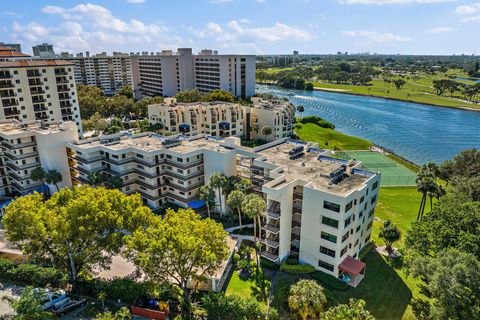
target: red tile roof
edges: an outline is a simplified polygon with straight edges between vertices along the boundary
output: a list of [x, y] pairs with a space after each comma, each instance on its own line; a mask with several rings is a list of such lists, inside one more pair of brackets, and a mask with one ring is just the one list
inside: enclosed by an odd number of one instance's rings
[[0, 64], [0, 68], [22, 67], [32, 67], [53, 66], [65, 66], [74, 65], [74, 63], [72, 62], [61, 60], [23, 60], [19, 61], [1, 61]]
[[361, 261], [348, 256], [347, 256], [339, 266], [338, 269], [352, 275], [357, 275], [361, 273], [366, 266], [366, 264]]

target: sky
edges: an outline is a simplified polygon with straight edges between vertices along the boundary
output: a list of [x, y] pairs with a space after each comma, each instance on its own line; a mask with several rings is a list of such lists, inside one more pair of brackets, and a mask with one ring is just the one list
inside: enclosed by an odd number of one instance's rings
[[291, 54], [293, 50], [308, 54], [323, 54], [341, 52], [357, 53], [362, 52], [390, 54], [480, 54], [480, 0], [168, 0], [92, 0], [88, 2], [64, 0], [60, 1], [50, 0], [2, 0], [0, 11], [0, 42], [11, 43], [21, 43], [23, 52], [30, 53], [32, 45], [47, 42], [53, 44], [56, 52], [67, 51], [74, 53], [88, 51], [92, 53], [119, 51], [125, 52], [156, 51], [186, 47], [192, 47], [195, 52], [205, 48], [216, 49], [221, 53], [266, 54]]

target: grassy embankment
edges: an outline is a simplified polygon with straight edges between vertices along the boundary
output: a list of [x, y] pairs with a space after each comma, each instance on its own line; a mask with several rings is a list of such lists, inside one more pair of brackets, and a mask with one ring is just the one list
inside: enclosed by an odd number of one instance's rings
[[[400, 100], [456, 108], [463, 107], [471, 108], [480, 110], [480, 105], [471, 103], [464, 101], [459, 93], [455, 93], [451, 98], [447, 92], [441, 96], [435, 94], [433, 87], [433, 81], [441, 79], [452, 79], [449, 77], [468, 77], [467, 74], [460, 70], [450, 70], [445, 73], [434, 75], [421, 74], [418, 80], [409, 79], [405, 78], [406, 84], [398, 91], [393, 84], [388, 84], [381, 80], [374, 80], [370, 82], [371, 86], [360, 86], [339, 84], [322, 81], [313, 81], [315, 89], [337, 90], [342, 92], [363, 95], [369, 95], [377, 97], [397, 99]], [[467, 84], [475, 84], [475, 82], [467, 80], [460, 80], [458, 81]], [[271, 73], [280, 72], [282, 69], [277, 68], [267, 71]]]

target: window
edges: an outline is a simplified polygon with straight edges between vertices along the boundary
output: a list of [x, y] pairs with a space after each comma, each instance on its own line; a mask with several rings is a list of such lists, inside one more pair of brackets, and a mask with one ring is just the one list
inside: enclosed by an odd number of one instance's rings
[[323, 216], [322, 217], [322, 224], [324, 224], [330, 226], [334, 228], [338, 228], [338, 220], [336, 220]]
[[363, 214], [363, 211], [360, 211], [359, 215], [359, 219], [362, 218]]
[[357, 239], [354, 245], [355, 246], [357, 246], [359, 242], [359, 239]]
[[357, 234], [360, 230], [361, 228], [360, 224], [358, 227], [357, 225], [356, 232]]
[[369, 219], [374, 213], [374, 209], [371, 209], [369, 213], [368, 214]]
[[340, 205], [326, 201], [324, 201], [324, 208], [332, 211], [339, 212], [340, 212]]
[[365, 242], [366, 243], [370, 240], [371, 234], [369, 234], [365, 239], [364, 243]]
[[347, 240], [349, 236], [349, 232], [347, 231], [342, 237], [342, 243]]
[[348, 248], [348, 246], [345, 246], [341, 251], [340, 257], [342, 257], [346, 252]]
[[331, 257], [335, 257], [336, 253], [335, 251], [325, 247], [321, 246], [320, 247], [320, 253], [327, 255]]
[[345, 210], [345, 212], [347, 212], [351, 209], [353, 205], [353, 201], [351, 201], [346, 205]]
[[367, 230], [370, 230], [372, 226], [373, 222], [374, 221], [370, 221], [367, 227]]
[[334, 268], [334, 266], [321, 260], [319, 260], [318, 265], [318, 266], [322, 268], [333, 272]]
[[136, 156], [139, 158], [144, 158], [144, 156], [142, 155], [137, 153]]
[[361, 203], [363, 203], [365, 198], [366, 197], [362, 196], [359, 201]]
[[345, 218], [344, 225], [345, 228], [350, 225], [351, 221], [351, 216], [349, 217], [346, 219]]
[[377, 197], [375, 194], [374, 196], [372, 196], [371, 200], [371, 204], [374, 204], [376, 200], [376, 196]]
[[375, 182], [374, 182], [371, 189], [372, 191], [376, 189], [378, 186], [378, 181], [377, 181]]
[[335, 243], [337, 242], [337, 237], [333, 235], [322, 231], [321, 234], [321, 238], [328, 241]]

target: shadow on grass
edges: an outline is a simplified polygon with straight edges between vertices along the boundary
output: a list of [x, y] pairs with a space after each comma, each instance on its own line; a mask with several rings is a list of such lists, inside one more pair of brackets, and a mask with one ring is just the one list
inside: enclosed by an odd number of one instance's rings
[[346, 304], [350, 298], [362, 299], [366, 301], [366, 308], [375, 316], [377, 320], [386, 319], [390, 320], [401, 319], [412, 297], [412, 293], [403, 280], [397, 273], [393, 266], [398, 267], [401, 263], [392, 263], [375, 251], [373, 251], [364, 260], [367, 266], [366, 271], [366, 276], [357, 288], [350, 288], [345, 291], [332, 291], [332, 296], [334, 299], [333, 304]]

